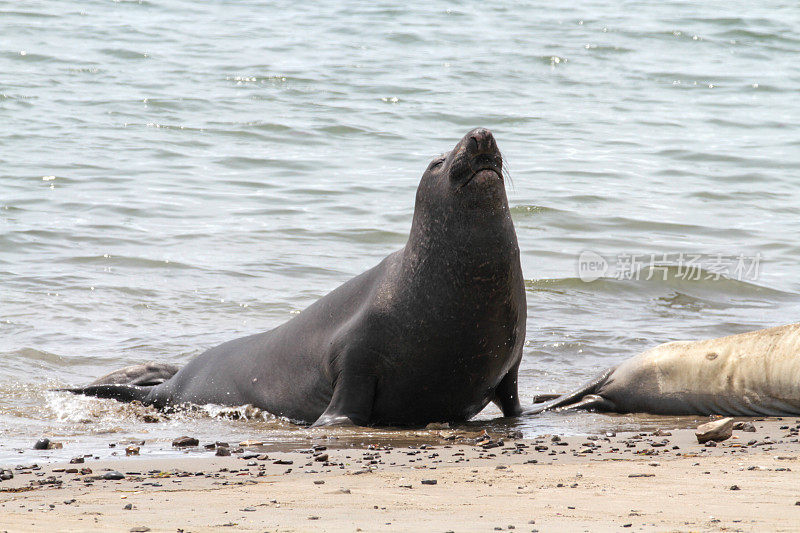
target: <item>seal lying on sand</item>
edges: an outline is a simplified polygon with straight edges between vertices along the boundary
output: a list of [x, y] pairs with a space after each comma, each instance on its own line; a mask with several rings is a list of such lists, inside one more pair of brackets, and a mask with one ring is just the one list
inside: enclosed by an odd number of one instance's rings
[[71, 392], [126, 401], [136, 400], [159, 407], [188, 403], [232, 405], [251, 404], [276, 415], [315, 425], [346, 424], [371, 425], [422, 425], [432, 422], [466, 421], [492, 401], [509, 417], [521, 414], [516, 380], [525, 334], [526, 300], [517, 242], [504, 187], [501, 155], [490, 131], [478, 128], [467, 134], [450, 152], [434, 159], [423, 175], [417, 191], [415, 210], [408, 243], [373, 268], [343, 284], [286, 323], [270, 331], [224, 343], [201, 354], [161, 384], [134, 385], [137, 370], [128, 368], [128, 384], [101, 380]]
[[524, 414], [535, 414], [554, 409], [594, 409], [599, 411], [630, 412], [677, 415], [775, 416], [800, 414], [800, 324], [792, 324], [709, 340], [669, 342], [648, 350], [603, 373], [598, 377], [574, 391], [547, 402]]

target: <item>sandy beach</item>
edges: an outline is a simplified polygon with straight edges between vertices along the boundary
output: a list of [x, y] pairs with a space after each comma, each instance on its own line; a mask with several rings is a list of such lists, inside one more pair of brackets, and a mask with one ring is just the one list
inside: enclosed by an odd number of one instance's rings
[[[753, 421], [754, 431], [734, 430], [732, 438], [715, 445], [699, 445], [692, 429], [570, 437], [548, 435], [533, 439], [519, 439], [517, 433], [490, 434], [445, 429], [420, 432], [422, 443], [392, 445], [384, 442], [345, 447], [327, 436], [314, 436], [306, 450], [271, 451], [255, 442], [229, 443], [227, 448], [202, 442], [182, 456], [155, 459], [137, 456], [63, 464], [20, 465], [8, 468], [14, 477], [0, 482], [0, 531], [282, 531], [750, 531], [796, 531], [800, 520], [800, 419], [786, 418]], [[144, 452], [149, 443], [137, 446]]]

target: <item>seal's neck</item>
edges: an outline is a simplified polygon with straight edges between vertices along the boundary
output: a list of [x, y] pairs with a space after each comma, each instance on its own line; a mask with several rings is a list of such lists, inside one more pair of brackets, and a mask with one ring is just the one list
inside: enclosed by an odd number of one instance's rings
[[481, 275], [487, 271], [506, 270], [514, 264], [519, 265], [519, 250], [516, 236], [508, 205], [504, 204], [494, 209], [486, 209], [478, 211], [459, 211], [439, 212], [432, 215], [416, 210], [408, 242], [404, 251], [404, 262], [416, 271], [423, 269], [427, 271], [438, 270], [448, 276], [463, 274]]

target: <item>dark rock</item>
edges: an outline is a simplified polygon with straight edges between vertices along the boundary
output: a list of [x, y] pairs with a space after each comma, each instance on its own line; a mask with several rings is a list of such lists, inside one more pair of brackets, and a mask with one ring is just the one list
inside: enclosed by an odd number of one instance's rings
[[230, 456], [231, 452], [229, 448], [227, 447], [217, 447], [215, 455], [218, 456]]
[[49, 449], [50, 443], [50, 439], [46, 438], [42, 438], [37, 441], [34, 445], [34, 449], [39, 450], [45, 450]]
[[186, 436], [182, 436], [172, 441], [172, 446], [177, 447], [190, 447], [199, 445], [199, 440], [193, 437]]
[[328, 461], [329, 457], [330, 456], [326, 453], [324, 453], [314, 458], [315, 461], [319, 462], [323, 462]]
[[756, 430], [755, 426], [751, 422], [740, 421], [733, 424], [733, 430], [748, 432], [755, 432]]
[[123, 507], [123, 510], [132, 510], [133, 508], [133, 506], [130, 502]]
[[100, 479], [107, 480], [120, 480], [125, 478], [125, 475], [120, 472], [116, 471], [110, 471], [100, 475]]
[[737, 485], [732, 485], [729, 490], [736, 491], [740, 490], [740, 487]]
[[435, 479], [426, 479], [421, 481], [421, 484], [426, 485], [435, 485], [437, 484], [437, 480]]
[[70, 464], [80, 464], [85, 462], [84, 457], [80, 456], [81, 457], [75, 457], [69, 460]]

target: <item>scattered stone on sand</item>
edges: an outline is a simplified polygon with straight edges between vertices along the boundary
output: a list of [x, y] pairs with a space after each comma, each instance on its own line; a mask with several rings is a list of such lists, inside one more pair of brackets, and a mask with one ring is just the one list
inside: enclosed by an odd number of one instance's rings
[[438, 481], [435, 479], [423, 479], [421, 482], [421, 484], [426, 485], [436, 485]]
[[49, 438], [42, 438], [37, 441], [34, 445], [34, 449], [38, 450], [42, 450], [57, 449], [63, 448], [63, 443], [51, 441]]
[[736, 491], [740, 490], [740, 488], [739, 486], [734, 484], [735, 485], [730, 486], [730, 489], [728, 490]]
[[14, 475], [12, 471], [7, 469], [2, 469], [4, 470], [0, 470], [0, 481], [3, 481], [13, 479]]
[[70, 459], [69, 463], [72, 464], [80, 464], [85, 462], [85, 460], [83, 456], [80, 456]]
[[229, 448], [227, 447], [218, 447], [216, 450], [215, 455], [218, 456], [230, 456], [231, 452]]
[[199, 446], [199, 440], [193, 437], [183, 436], [176, 439], [172, 441], [172, 446], [177, 447], [184, 447]]
[[755, 432], [756, 430], [755, 426], [750, 422], [742, 421], [738, 421], [740, 422], [735, 422], [732, 429], [738, 431], [751, 432]]
[[131, 445], [125, 448], [126, 456], [130, 456], [139, 455], [140, 449], [140, 447]]
[[450, 427], [449, 423], [430, 423], [424, 428], [427, 430], [440, 430], [449, 429]]
[[719, 442], [727, 440], [731, 437], [733, 428], [733, 418], [723, 418], [723, 419], [712, 421], [701, 425], [696, 429], [695, 434], [699, 443], [704, 444], [711, 441], [714, 442]]
[[329, 456], [326, 452], [315, 457], [314, 460], [318, 462], [325, 462], [329, 460]]
[[261, 446], [265, 445], [263, 441], [251, 440], [246, 440], [239, 443], [239, 446], [244, 447], [248, 447]]
[[123, 507], [123, 510], [132, 510], [133, 508], [133, 506], [130, 502]]
[[137, 526], [130, 529], [130, 533], [146, 533], [152, 530], [148, 527], [146, 526]]
[[101, 478], [99, 479], [108, 480], [120, 480], [125, 478], [125, 475], [118, 471], [110, 471], [98, 476]]

